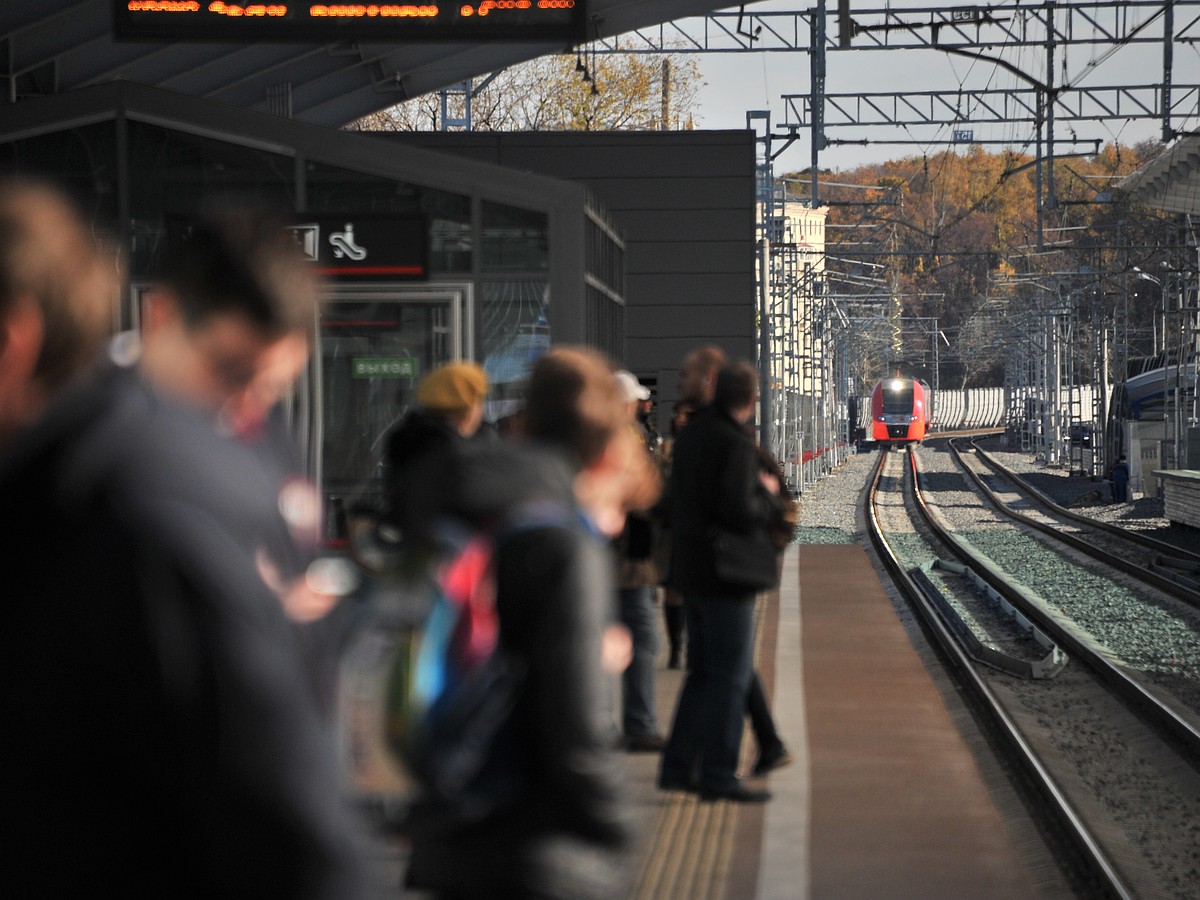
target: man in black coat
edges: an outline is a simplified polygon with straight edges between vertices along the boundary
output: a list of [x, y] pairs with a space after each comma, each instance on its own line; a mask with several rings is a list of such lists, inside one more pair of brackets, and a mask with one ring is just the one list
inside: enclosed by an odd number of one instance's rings
[[[260, 427], [277, 390], [305, 355], [317, 284], [279, 220], [228, 213], [195, 228], [166, 289], [147, 303], [145, 352], [137, 356], [135, 341], [120, 341], [101, 371], [62, 387], [37, 419], [28, 421], [0, 458], [0, 504], [11, 520], [4, 548], [6, 620], [0, 666], [7, 740], [1, 799], [15, 824], [2, 865], [6, 883], [32, 884], [44, 896], [80, 896], [102, 890], [128, 898], [187, 892], [203, 896], [355, 898], [366, 893], [353, 823], [343, 808], [331, 737], [317, 709], [292, 628], [267, 576], [280, 574], [289, 524], [282, 519], [269, 467], [241, 440]], [[62, 309], [46, 303], [45, 333], [62, 338]]]
[[736, 770], [748, 692], [753, 675], [754, 592], [720, 579], [713, 562], [713, 531], [718, 528], [746, 534], [762, 529], [776, 517], [778, 482], [761, 477], [754, 443], [743, 427], [753, 413], [757, 390], [757, 375], [748, 363], [735, 363], [718, 373], [713, 404], [695, 413], [675, 444], [670, 486], [672, 534], [671, 571], [667, 582], [683, 594], [687, 615], [689, 670], [681, 692], [668, 744], [663, 756], [659, 784], [665, 789], [698, 789], [702, 798], [754, 802], [770, 799], [767, 792], [748, 789], [737, 779]]

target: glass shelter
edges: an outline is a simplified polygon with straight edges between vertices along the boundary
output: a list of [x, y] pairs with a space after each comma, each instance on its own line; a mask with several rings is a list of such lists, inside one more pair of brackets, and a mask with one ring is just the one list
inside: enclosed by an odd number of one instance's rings
[[287, 411], [308, 468], [324, 492], [328, 512], [378, 504], [385, 436], [408, 409], [419, 378], [437, 364], [457, 358], [479, 360], [490, 376], [489, 419], [496, 420], [516, 408], [530, 364], [553, 342], [585, 343], [620, 358], [624, 355], [624, 245], [600, 206], [577, 184], [231, 107], [127, 82], [114, 82], [12, 105], [0, 123], [0, 172], [48, 176], [70, 190], [98, 227], [118, 238], [127, 259], [128, 286], [114, 313], [115, 328], [137, 329], [141, 294], [159, 273], [173, 223], [184, 222], [204, 198], [228, 192], [295, 212], [298, 239], [327, 278], [328, 291], [313, 320], [316, 346], [309, 372]]

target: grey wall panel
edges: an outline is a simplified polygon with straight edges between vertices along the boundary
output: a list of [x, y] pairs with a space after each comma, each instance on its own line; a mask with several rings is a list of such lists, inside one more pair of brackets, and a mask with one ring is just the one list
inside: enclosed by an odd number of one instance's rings
[[745, 209], [748, 203], [753, 203], [754, 181], [751, 176], [715, 176], [707, 179], [686, 177], [674, 178], [589, 178], [589, 185], [597, 195], [603, 196], [606, 208], [617, 215], [627, 210]]
[[539, 132], [481, 133], [477, 132], [389, 133], [385, 136], [426, 146], [449, 149], [448, 140], [476, 152], [495, 154], [491, 161], [516, 169], [570, 178], [586, 170], [590, 179], [635, 174], [639, 177], [705, 177], [738, 171], [739, 167], [730, 164], [729, 147], [741, 147], [753, 158], [755, 137], [749, 129], [681, 132]]
[[700, 242], [677, 241], [673, 242], [632, 242], [626, 245], [626, 263], [628, 271], [647, 274], [704, 273], [726, 273], [743, 274], [748, 270], [753, 271], [753, 257], [748, 255], [743, 244], [724, 241]]
[[635, 308], [627, 311], [626, 323], [629, 334], [655, 335], [711, 333], [719, 335], [743, 334], [748, 324], [753, 327], [753, 312], [746, 309], [744, 305], [720, 305], [697, 308], [676, 306], [656, 306]]
[[[603, 178], [634, 172], [643, 177], [676, 178], [723, 174], [728, 163], [727, 147], [719, 145], [686, 145], [664, 142], [655, 145], [652, 138], [646, 146], [591, 147], [583, 146], [504, 148], [499, 158], [500, 165], [561, 177], [570, 177], [570, 172], [577, 167], [587, 169], [594, 177]], [[753, 140], [749, 137], [746, 142], [753, 148]]]
[[719, 273], [706, 275], [690, 274], [686, 275], [650, 274], [641, 273], [627, 275], [627, 290], [630, 294], [636, 288], [637, 294], [646, 303], [661, 305], [688, 305], [700, 303], [707, 305], [743, 305], [753, 310], [756, 302], [752, 271], [749, 285], [744, 275]]
[[755, 140], [750, 130], [676, 132], [468, 133], [386, 134], [386, 138], [516, 169], [585, 183], [607, 209], [625, 242], [626, 368], [649, 377], [662, 370], [658, 399], [667, 405], [676, 398], [678, 365], [688, 350], [707, 343], [719, 343], [739, 357], [752, 358], [755, 346]]
[[678, 210], [646, 210], [634, 216], [626, 212], [618, 216], [626, 242], [660, 240], [708, 242], [726, 240], [744, 245], [747, 257], [753, 259], [754, 220], [752, 210], [706, 209], [690, 209], [684, 215]]
[[682, 337], [646, 338], [631, 339], [627, 342], [635, 346], [629, 348], [629, 353], [636, 353], [643, 362], [630, 367], [635, 373], [660, 371], [659, 382], [659, 402], [673, 402], [677, 397], [678, 368], [688, 353], [697, 347], [714, 344], [722, 347], [731, 360], [754, 360], [754, 341], [733, 336], [710, 335], [703, 339]]

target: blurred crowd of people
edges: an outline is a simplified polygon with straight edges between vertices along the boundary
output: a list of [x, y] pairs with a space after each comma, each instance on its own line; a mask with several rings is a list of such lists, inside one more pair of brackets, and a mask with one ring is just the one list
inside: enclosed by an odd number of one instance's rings
[[[349, 806], [336, 760], [332, 698], [342, 620], [326, 614], [344, 599], [315, 566], [321, 506], [273, 413], [306, 362], [320, 284], [286, 229], [287, 217], [224, 199], [201, 208], [171, 251], [163, 278], [142, 298], [139, 333], [111, 333], [122, 277], [119, 252], [50, 184], [10, 178], [0, 181], [0, 497], [11, 520], [4, 550], [10, 618], [1, 660], [10, 741], [3, 799], [17, 826], [4, 865], [47, 895], [75, 895], [104, 884], [127, 896], [169, 893], [181, 878], [200, 894], [353, 898], [369, 894], [365, 826]], [[418, 798], [404, 827], [412, 844], [406, 883], [441, 897], [615, 897], [628, 891], [637, 846], [618, 751], [662, 752], [660, 788], [698, 792], [703, 799], [756, 802], [770, 795], [745, 785], [736, 774], [743, 724], [748, 714], [760, 749], [755, 776], [790, 762], [752, 663], [756, 591], [718, 576], [710, 552], [714, 529], [786, 534], [788, 486], [746, 427], [758, 397], [755, 369], [708, 347], [690, 354], [681, 369], [681, 397], [665, 437], [653, 428], [651, 391], [603, 355], [583, 347], [553, 347], [531, 369], [524, 408], [501, 437], [482, 421], [488, 378], [474, 362], [451, 362], [427, 374], [386, 449], [384, 530], [410, 545], [431, 540], [431, 524], [450, 516], [482, 529], [533, 503], [558, 511], [505, 541], [494, 563], [501, 640], [526, 672], [514, 708], [522, 781], [519, 797], [481, 821], [450, 826]], [[663, 734], [654, 701], [661, 601], [672, 668], [688, 667], [669, 733]]]

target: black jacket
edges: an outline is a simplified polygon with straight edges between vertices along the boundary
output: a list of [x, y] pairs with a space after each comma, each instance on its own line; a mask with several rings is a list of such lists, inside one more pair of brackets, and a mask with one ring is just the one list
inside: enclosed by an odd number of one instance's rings
[[399, 529], [406, 539], [426, 540], [428, 536], [426, 531], [437, 518], [445, 514], [448, 499], [457, 488], [459, 477], [457, 473], [458, 459], [468, 442], [443, 418], [420, 409], [409, 412], [389, 437], [386, 450], [385, 489], [386, 508], [385, 518]]
[[361, 864], [350, 837], [356, 830], [342, 811], [332, 743], [308, 689], [291, 627], [255, 569], [254, 553], [274, 526], [274, 489], [253, 454], [216, 433], [209, 422], [158, 397], [132, 371], [113, 368], [79, 393], [68, 395], [0, 461], [0, 505], [8, 522], [3, 552], [5, 623], [0, 640], [0, 687], [6, 747], [1, 803], [14, 824], [1, 865], [5, 883], [37, 884], [45, 896], [85, 896], [101, 885], [121, 897], [157, 896], [181, 887], [202, 896], [355, 897], [363, 894]]
[[516, 803], [475, 825], [445, 829], [435, 809], [416, 807], [412, 821], [412, 852], [408, 872], [409, 886], [441, 891], [450, 896], [492, 898], [555, 897], [604, 899], [626, 895], [630, 873], [632, 837], [620, 758], [613, 752], [611, 711], [600, 656], [601, 631], [614, 619], [613, 563], [607, 543], [588, 530], [571, 498], [572, 471], [559, 453], [499, 444], [473, 450], [464, 470], [461, 512], [479, 522], [498, 522], [517, 506], [536, 502], [550, 510], [545, 524], [505, 538], [496, 550], [498, 608], [502, 643], [527, 669], [516, 704], [517, 760], [524, 778]]
[[745, 589], [722, 581], [716, 576], [712, 559], [713, 530], [718, 527], [745, 534], [764, 530], [778, 517], [778, 501], [761, 486], [758, 480], [759, 463], [754, 442], [739, 423], [710, 405], [694, 413], [674, 444], [669, 492], [672, 545], [668, 585], [684, 593], [718, 596], [745, 596]]

